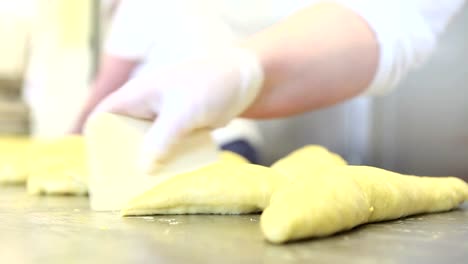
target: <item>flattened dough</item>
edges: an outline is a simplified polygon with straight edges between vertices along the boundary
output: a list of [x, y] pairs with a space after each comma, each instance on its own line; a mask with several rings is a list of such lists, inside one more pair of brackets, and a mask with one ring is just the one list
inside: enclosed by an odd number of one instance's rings
[[271, 242], [277, 243], [306, 238], [327, 236], [366, 223], [394, 219], [414, 214], [445, 211], [455, 208], [468, 198], [468, 185], [462, 180], [451, 177], [440, 178], [409, 176], [371, 167], [361, 166], [339, 166], [315, 177], [303, 178], [283, 188], [274, 194], [269, 207], [265, 209], [261, 217], [261, 228], [266, 239]]
[[308, 145], [296, 150], [274, 163], [271, 168], [279, 172], [292, 180], [305, 177], [306, 178], [313, 177], [331, 168], [347, 165], [347, 162], [339, 155], [329, 151], [324, 147], [316, 145]]
[[29, 152], [29, 174], [27, 182], [27, 189], [29, 194], [70, 195], [82, 195], [87, 193], [87, 184], [88, 172], [86, 162], [85, 150], [86, 148], [84, 138], [80, 136], [65, 136], [59, 138], [40, 140], [34, 143]]
[[28, 174], [27, 155], [29, 146], [31, 143], [31, 139], [24, 137], [0, 137], [0, 184], [25, 184]]
[[249, 164], [241, 164], [234, 162], [220, 162], [216, 163], [188, 173], [179, 175], [165, 181], [143, 194], [131, 200], [122, 211], [122, 215], [126, 216], [133, 215], [176, 214], [238, 214], [260, 212], [268, 205], [272, 194], [277, 188], [283, 184], [284, 177], [267, 167]]

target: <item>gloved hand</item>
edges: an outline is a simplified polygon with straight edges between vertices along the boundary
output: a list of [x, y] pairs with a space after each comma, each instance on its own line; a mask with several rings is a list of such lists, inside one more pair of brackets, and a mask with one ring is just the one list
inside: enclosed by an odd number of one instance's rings
[[216, 55], [202, 57], [169, 67], [156, 70], [149, 75], [135, 77], [107, 98], [97, 107], [96, 111], [112, 112], [137, 118], [155, 120], [144, 141], [142, 166], [149, 169], [154, 163], [164, 163], [165, 159], [169, 157], [174, 146], [186, 135], [198, 129], [213, 129], [223, 126], [246, 110], [253, 102], [260, 91], [263, 81], [263, 70], [255, 54], [249, 50], [235, 48], [216, 53]]

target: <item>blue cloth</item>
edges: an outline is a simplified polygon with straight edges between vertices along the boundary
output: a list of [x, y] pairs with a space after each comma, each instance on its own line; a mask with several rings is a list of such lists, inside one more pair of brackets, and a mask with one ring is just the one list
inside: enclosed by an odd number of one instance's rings
[[224, 150], [230, 151], [238, 154], [242, 156], [254, 164], [258, 164], [259, 163], [259, 159], [257, 150], [248, 142], [246, 140], [240, 139], [238, 140], [232, 141], [228, 143], [221, 145], [221, 149]]

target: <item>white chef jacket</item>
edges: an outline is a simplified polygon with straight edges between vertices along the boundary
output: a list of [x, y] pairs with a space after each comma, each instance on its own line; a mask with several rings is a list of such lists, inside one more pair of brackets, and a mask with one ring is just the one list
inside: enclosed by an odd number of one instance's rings
[[[224, 46], [230, 45], [271, 25], [303, 8], [324, 1], [316, 0], [150, 0], [122, 0], [113, 22], [105, 48], [106, 52], [117, 56], [143, 61], [134, 74], [148, 71], [187, 59], [192, 56], [198, 56]], [[335, 1], [354, 11], [364, 19], [377, 36], [380, 51], [378, 68], [373, 80], [365, 92], [371, 95], [384, 94], [392, 89], [405, 74], [425, 60], [435, 47], [437, 38], [446, 26], [450, 19], [463, 4], [464, 0], [341, 0]]]

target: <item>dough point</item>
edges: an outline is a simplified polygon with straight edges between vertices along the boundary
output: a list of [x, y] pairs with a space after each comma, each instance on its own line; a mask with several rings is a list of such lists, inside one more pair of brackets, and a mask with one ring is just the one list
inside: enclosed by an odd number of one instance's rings
[[340, 166], [313, 177], [303, 178], [281, 189], [273, 195], [270, 206], [266, 208], [261, 217], [261, 228], [267, 240], [274, 243], [281, 243], [292, 240], [307, 238], [327, 236], [366, 223], [378, 221], [395, 219], [414, 214], [446, 211], [456, 207], [468, 199], [468, 185], [462, 180], [451, 177], [440, 178], [409, 176], [371, 167], [361, 166]]
[[85, 149], [85, 142], [83, 137], [79, 136], [67, 136], [59, 138], [44, 140], [39, 140], [32, 145], [29, 155], [29, 174], [27, 182], [27, 187], [28, 193], [33, 194], [72, 195], [82, 195], [87, 193], [87, 182], [88, 172], [86, 164]]
[[250, 163], [247, 159], [240, 155], [236, 153], [229, 151], [221, 151], [219, 155], [219, 161], [217, 162], [228, 162], [238, 164], [245, 164]]
[[291, 180], [296, 180], [303, 177], [308, 178], [313, 177], [331, 168], [347, 165], [347, 163], [343, 158], [336, 154], [329, 151], [324, 147], [316, 145], [309, 145], [294, 151], [285, 157], [279, 160], [272, 165], [271, 168], [284, 175]]
[[25, 184], [28, 174], [27, 156], [29, 145], [31, 144], [31, 140], [25, 137], [0, 137], [0, 184]]
[[261, 212], [269, 203], [272, 194], [284, 181], [284, 177], [267, 167], [257, 165], [228, 162], [222, 160], [213, 164], [188, 173], [178, 175], [161, 183], [145, 193], [131, 200], [122, 211], [122, 215], [126, 216], [133, 215], [176, 214], [239, 214]]

